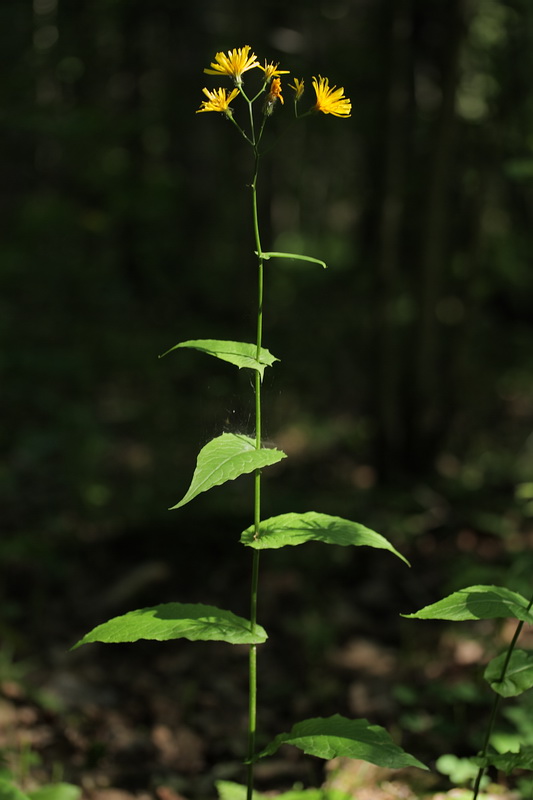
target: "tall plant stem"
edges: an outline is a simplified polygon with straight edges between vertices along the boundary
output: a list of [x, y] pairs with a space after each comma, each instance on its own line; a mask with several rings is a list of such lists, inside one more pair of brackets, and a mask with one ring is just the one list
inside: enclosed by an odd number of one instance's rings
[[[492, 734], [501, 698], [500, 694], [496, 693], [494, 699], [483, 747], [479, 756], [483, 759], [486, 757]], [[519, 621], [511, 641], [508, 648], [507, 653], [498, 682], [501, 683], [505, 678], [511, 657], [519, 637], [524, 624], [524, 621]], [[478, 772], [473, 790], [473, 800], [477, 800], [479, 793], [482, 779], [486, 768], [482, 765]], [[529, 612], [533, 604], [533, 597], [532, 595], [526, 610]]]
[[[256, 732], [257, 704], [257, 645], [251, 644], [249, 651], [249, 702], [248, 727], [247, 800], [252, 800], [254, 776], [254, 763]], [[255, 158], [253, 180], [251, 184], [252, 198], [252, 210], [255, 244], [258, 261], [257, 315], [256, 338], [256, 357], [259, 361], [262, 342], [263, 310], [263, 260], [260, 237], [258, 217], [257, 198], [257, 182], [259, 163], [259, 154], [256, 145], [254, 146]], [[254, 548], [253, 553], [250, 607], [251, 628], [253, 633], [257, 623], [257, 606], [259, 563], [259, 551]], [[256, 450], [261, 449], [261, 377], [259, 372], [255, 370], [255, 412], [256, 434]], [[254, 474], [254, 534], [258, 537], [261, 515], [261, 470], [256, 470]]]

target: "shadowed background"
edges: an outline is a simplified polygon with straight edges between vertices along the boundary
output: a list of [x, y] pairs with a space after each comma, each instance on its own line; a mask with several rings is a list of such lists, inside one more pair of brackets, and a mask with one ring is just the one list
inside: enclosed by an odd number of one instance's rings
[[[180, 511], [166, 511], [186, 493], [200, 446], [223, 431], [253, 433], [253, 393], [249, 373], [189, 351], [157, 357], [179, 341], [203, 337], [254, 341], [255, 273], [250, 202], [251, 153], [222, 114], [196, 114], [204, 88], [231, 84], [203, 74], [216, 52], [250, 44], [256, 55], [292, 72], [283, 82], [285, 102], [268, 122], [259, 191], [264, 249], [301, 252], [328, 261], [328, 271], [307, 263], [273, 261], [266, 264], [265, 344], [281, 361], [265, 375], [265, 435], [290, 457], [265, 475], [265, 515], [309, 509], [347, 516], [378, 529], [414, 559], [439, 556], [439, 569], [400, 578], [400, 598], [389, 588], [389, 572], [363, 595], [369, 609], [396, 614], [434, 600], [449, 579], [447, 561], [496, 580], [502, 573], [520, 591], [527, 573], [533, 506], [532, 241], [533, 10], [528, 0], [344, 0], [243, 3], [118, 0], [4, 0], [0, 13], [4, 70], [0, 88], [2, 235], [0, 243], [1, 443], [0, 630], [14, 661], [40, 648], [49, 665], [64, 664], [66, 647], [105, 616], [166, 599], [215, 603], [229, 594], [232, 610], [246, 614], [248, 554], [236, 542], [250, 522], [251, 481], [246, 478], [202, 496]], [[308, 552], [272, 557], [290, 595], [301, 566], [314, 585], [352, 584], [353, 554], [329, 555], [314, 545]], [[343, 89], [354, 105], [349, 121], [319, 114], [292, 125], [291, 77], [306, 78], [302, 108], [313, 104], [312, 76], [321, 74]], [[312, 617], [307, 618], [311, 651], [327, 647], [328, 635]], [[488, 549], [479, 563], [479, 535]]]

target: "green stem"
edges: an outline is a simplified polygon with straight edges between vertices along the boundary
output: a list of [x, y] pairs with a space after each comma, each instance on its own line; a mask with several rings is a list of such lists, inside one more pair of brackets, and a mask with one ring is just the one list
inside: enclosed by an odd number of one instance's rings
[[[501, 698], [501, 694], [495, 693], [489, 721], [482, 750], [479, 756], [483, 759], [486, 757], [493, 731], [499, 705]], [[511, 657], [519, 637], [524, 624], [524, 621], [519, 621], [511, 641], [508, 648], [507, 653], [500, 676], [497, 682], [501, 683], [505, 678]], [[486, 767], [481, 766], [478, 771], [473, 791], [473, 800], [477, 800], [479, 793], [482, 779], [484, 775]], [[533, 604], [533, 595], [526, 610], [529, 612]]]
[[[257, 703], [257, 645], [250, 645], [249, 654], [249, 694], [248, 739], [247, 796], [247, 800], [252, 800], [254, 777], [254, 762], [256, 735]], [[251, 184], [252, 196], [252, 213], [255, 244], [258, 257], [258, 292], [257, 297], [256, 356], [259, 361], [262, 342], [263, 312], [263, 258], [259, 228], [257, 201], [257, 182], [259, 163], [259, 155], [256, 143], [254, 147], [255, 157], [253, 180]], [[257, 623], [257, 607], [259, 564], [259, 551], [254, 549], [253, 555], [250, 609], [251, 628], [253, 633]], [[256, 449], [261, 449], [261, 378], [259, 372], [255, 370], [255, 397]], [[254, 534], [258, 537], [261, 515], [261, 470], [256, 470], [254, 474]], [[260, 129], [259, 140], [264, 129]]]

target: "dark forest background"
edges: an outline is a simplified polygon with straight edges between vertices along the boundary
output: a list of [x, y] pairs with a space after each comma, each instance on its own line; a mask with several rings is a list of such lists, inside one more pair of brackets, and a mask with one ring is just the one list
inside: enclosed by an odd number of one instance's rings
[[[290, 92], [284, 79], [285, 107], [277, 108], [265, 136], [275, 146], [264, 160], [259, 188], [265, 249], [301, 252], [328, 261], [329, 269], [275, 260], [266, 264], [265, 345], [282, 360], [265, 375], [265, 437], [286, 451], [288, 459], [265, 476], [265, 515], [309, 509], [347, 516], [379, 530], [410, 556], [430, 554], [439, 567], [403, 578], [402, 597], [390, 595], [379, 613], [410, 611], [471, 575], [505, 580], [518, 591], [529, 582], [533, 499], [533, 271], [531, 266], [533, 197], [533, 6], [529, 0], [337, 0], [277, 2], [134, 0], [3, 0], [0, 9], [3, 71], [0, 83], [0, 221], [1, 448], [0, 631], [10, 659], [38, 655], [52, 668], [67, 661], [66, 649], [92, 625], [114, 613], [165, 599], [214, 603], [231, 587], [234, 611], [246, 611], [247, 563], [236, 542], [250, 520], [251, 483], [245, 479], [202, 496], [177, 513], [166, 510], [185, 494], [200, 446], [223, 431], [253, 432], [253, 394], [249, 373], [187, 350], [157, 358], [180, 340], [200, 338], [254, 340], [255, 276], [250, 209], [251, 154], [222, 114], [196, 114], [204, 86], [231, 85], [203, 73], [218, 51], [250, 44], [256, 54], [307, 80], [303, 104], [312, 102], [311, 76], [321, 74], [345, 89], [354, 107], [348, 121], [320, 114], [291, 126]], [[312, 546], [302, 564], [317, 582], [325, 554]], [[340, 555], [329, 568], [340, 567], [346, 580], [356, 561]], [[494, 545], [480, 560], [477, 544], [481, 535]], [[301, 555], [287, 557], [294, 571]]]

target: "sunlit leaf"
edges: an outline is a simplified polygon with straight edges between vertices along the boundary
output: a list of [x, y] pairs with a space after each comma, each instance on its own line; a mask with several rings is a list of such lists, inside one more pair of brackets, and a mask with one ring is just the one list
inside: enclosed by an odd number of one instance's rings
[[242, 342], [215, 340], [203, 340], [191, 340], [179, 343], [164, 353], [161, 357], [177, 349], [183, 348], [194, 349], [235, 365], [240, 368], [248, 368], [257, 370], [263, 378], [265, 366], [271, 366], [278, 360], [265, 348], [260, 348], [260, 356], [257, 360], [257, 345]]
[[[247, 796], [247, 788], [246, 786], [229, 781], [222, 781], [222, 780], [215, 783], [220, 800], [246, 800]], [[252, 794], [252, 800], [263, 800], [264, 795], [254, 790]]]
[[78, 800], [82, 793], [80, 788], [71, 784], [63, 783], [58, 783], [54, 784], [50, 784], [28, 792], [28, 797], [32, 800]]
[[263, 643], [267, 637], [265, 630], [257, 624], [253, 634], [251, 630], [251, 622], [228, 611], [201, 604], [166, 603], [153, 607], [136, 610], [114, 618], [96, 627], [82, 638], [72, 649], [91, 642], [116, 643], [134, 642], [141, 639], [163, 641], [185, 638], [189, 640], [222, 641], [234, 644]]
[[406, 559], [390, 544], [386, 538], [358, 523], [334, 516], [315, 512], [295, 513], [291, 512], [270, 518], [260, 523], [260, 535], [254, 539], [254, 526], [250, 526], [242, 533], [241, 538], [242, 543], [255, 549], [276, 549], [289, 545], [294, 546], [310, 541], [315, 541], [344, 546], [367, 546], [388, 550], [407, 563]]
[[476, 764], [472, 758], [462, 758], [452, 754], [443, 754], [437, 758], [435, 765], [438, 771], [443, 774], [448, 776], [453, 784], [460, 785], [465, 784], [476, 777], [480, 767]]
[[275, 753], [282, 744], [290, 744], [300, 749], [305, 753], [325, 759], [332, 759], [338, 757], [346, 757], [360, 759], [379, 766], [394, 769], [414, 766], [423, 769], [428, 768], [395, 744], [386, 730], [380, 726], [372, 725], [365, 719], [351, 720], [338, 715], [327, 718], [317, 718], [305, 720], [294, 725], [290, 732], [279, 735], [256, 757], [260, 758]]
[[533, 745], [528, 745], [520, 748], [519, 752], [508, 752], [501, 754], [491, 754], [484, 757], [476, 757], [472, 759], [478, 766], [483, 767], [494, 766], [496, 769], [501, 770], [509, 774], [516, 769], [533, 770]]
[[[322, 788], [312, 788], [292, 789], [275, 795], [275, 800], [353, 800], [352, 796], [338, 789], [321, 787]], [[215, 783], [220, 799], [221, 800], [246, 800], [247, 794], [247, 787], [243, 785], [227, 781], [219, 781]], [[254, 790], [252, 794], [253, 800], [265, 800], [272, 795], [260, 793]]]
[[479, 585], [470, 587], [457, 591], [443, 599], [425, 607], [414, 613], [401, 615], [407, 618], [426, 619], [438, 619], [456, 621], [460, 621], [514, 617], [525, 622], [533, 623], [533, 613], [528, 608], [529, 603], [523, 596], [504, 587]]
[[283, 452], [273, 448], [266, 448], [256, 449], [255, 440], [247, 436], [229, 433], [225, 433], [211, 441], [203, 447], [198, 456], [196, 467], [190, 487], [184, 497], [171, 510], [183, 506], [199, 494], [242, 475], [278, 462], [286, 457]]
[[495, 692], [504, 697], [516, 696], [533, 687], [533, 652], [528, 652], [521, 650], [513, 650], [503, 681], [499, 681], [506, 657], [505, 652], [491, 661], [484, 672], [484, 677]]
[[318, 264], [324, 268], [327, 268], [327, 264], [322, 260], [307, 256], [293, 253], [279, 252], [262, 252], [261, 255], [264, 260], [268, 260], [271, 258], [283, 258], [291, 260], [298, 260], [305, 261]]

